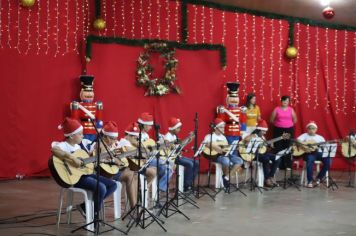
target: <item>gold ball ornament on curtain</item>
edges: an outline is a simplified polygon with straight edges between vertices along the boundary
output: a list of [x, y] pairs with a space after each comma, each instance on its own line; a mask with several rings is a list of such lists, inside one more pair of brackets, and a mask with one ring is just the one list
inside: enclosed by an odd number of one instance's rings
[[297, 57], [298, 51], [294, 46], [289, 46], [286, 50], [286, 56], [291, 59], [295, 58]]
[[325, 8], [324, 8], [322, 13], [324, 17], [325, 18], [329, 20], [333, 18], [335, 16], [335, 12], [333, 8], [329, 6]]
[[106, 23], [102, 18], [98, 18], [94, 21], [93, 25], [96, 30], [102, 30], [106, 28]]
[[35, 4], [36, 0], [20, 0], [20, 4], [24, 7], [31, 7]]

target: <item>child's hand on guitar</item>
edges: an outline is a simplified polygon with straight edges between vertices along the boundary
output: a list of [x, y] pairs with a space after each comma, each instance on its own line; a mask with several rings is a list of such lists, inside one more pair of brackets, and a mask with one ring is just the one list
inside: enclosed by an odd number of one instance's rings
[[82, 160], [81, 160], [77, 158], [73, 157], [71, 158], [72, 164], [73, 166], [77, 168], [80, 168], [83, 164]]

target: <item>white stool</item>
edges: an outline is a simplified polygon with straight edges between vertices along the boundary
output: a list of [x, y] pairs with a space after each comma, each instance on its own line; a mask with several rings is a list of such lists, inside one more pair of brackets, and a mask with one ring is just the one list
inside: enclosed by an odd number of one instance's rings
[[[218, 189], [222, 188], [224, 187], [223, 183], [223, 179], [222, 178], [223, 174], [222, 165], [219, 163], [213, 162], [211, 163], [215, 165], [215, 188]], [[237, 188], [239, 183], [238, 177], [238, 173], [236, 172], [235, 171], [236, 184]]]
[[121, 218], [121, 194], [122, 186], [121, 182], [117, 181], [115, 181], [117, 186], [117, 188], [115, 192], [113, 193], [114, 209], [114, 219], [118, 219]]
[[[59, 228], [61, 215], [62, 205], [63, 207], [63, 200], [65, 192], [67, 192], [67, 205], [66, 209], [67, 219], [67, 224], [71, 224], [71, 213], [73, 206], [73, 194], [76, 193], [82, 194], [84, 198], [86, 214], [86, 223], [88, 223], [92, 222], [94, 214], [94, 210], [93, 193], [84, 189], [72, 187], [68, 188], [62, 188], [60, 192], [59, 201], [59, 206], [57, 214], [57, 228]], [[89, 224], [91, 225], [86, 226], [86, 229], [93, 231], [94, 231], [94, 224]]]
[[184, 166], [180, 165], [178, 166], [179, 170], [179, 183], [178, 187], [179, 191], [183, 192], [184, 190]]
[[[301, 186], [304, 186], [305, 183], [307, 183], [306, 166], [306, 161], [304, 161], [304, 164], [303, 169], [301, 175], [301, 183], [300, 181]], [[318, 174], [320, 171], [320, 164], [323, 162], [319, 161], [315, 161], [314, 163], [316, 166], [316, 170]], [[327, 171], [325, 176], [326, 178], [326, 185], [329, 186], [329, 184], [328, 171]]]
[[[146, 209], [148, 206], [148, 190], [147, 181], [146, 177], [141, 174], [140, 175], [140, 181], [141, 191], [141, 195], [142, 199], [145, 195], [145, 200], [144, 198], [145, 204]], [[157, 198], [156, 194], [157, 192], [157, 177], [155, 177], [152, 182], [151, 187], [151, 198], [152, 200], [156, 200]]]

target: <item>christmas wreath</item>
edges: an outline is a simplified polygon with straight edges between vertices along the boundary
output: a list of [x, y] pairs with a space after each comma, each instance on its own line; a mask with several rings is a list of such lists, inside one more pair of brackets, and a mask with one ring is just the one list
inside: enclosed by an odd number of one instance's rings
[[[140, 53], [140, 55], [137, 61], [136, 80], [138, 86], [146, 88], [145, 96], [162, 96], [167, 94], [171, 92], [180, 94], [180, 89], [173, 83], [176, 79], [176, 72], [178, 61], [175, 57], [175, 52], [174, 48], [170, 47], [165, 43], [153, 43], [149, 44], [144, 44], [144, 52]], [[163, 64], [165, 69], [163, 78], [151, 78], [152, 73], [154, 69], [150, 64], [149, 61], [152, 53], [159, 53], [164, 60]]]

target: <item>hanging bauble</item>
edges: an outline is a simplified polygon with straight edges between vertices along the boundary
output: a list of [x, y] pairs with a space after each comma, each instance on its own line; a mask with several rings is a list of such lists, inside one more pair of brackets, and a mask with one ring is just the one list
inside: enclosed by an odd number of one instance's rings
[[106, 25], [106, 23], [102, 18], [98, 18], [94, 21], [93, 25], [96, 30], [101, 30], [105, 29]]
[[324, 8], [323, 10], [323, 14], [324, 18], [328, 19], [332, 19], [335, 15], [334, 9], [333, 8], [328, 6], [329, 7]]
[[24, 7], [31, 7], [35, 4], [36, 0], [20, 0], [20, 4]]
[[291, 59], [296, 58], [298, 53], [297, 47], [296, 49], [294, 46], [289, 46], [286, 50], [286, 56]]

